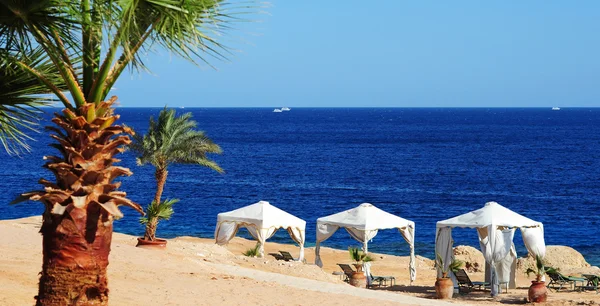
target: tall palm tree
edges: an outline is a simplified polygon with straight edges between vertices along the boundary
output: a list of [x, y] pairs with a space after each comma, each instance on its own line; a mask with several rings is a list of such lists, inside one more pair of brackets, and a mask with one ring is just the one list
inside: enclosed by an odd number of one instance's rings
[[168, 219], [173, 212], [172, 207], [174, 200], [160, 201], [168, 174], [167, 167], [171, 164], [177, 163], [182, 164], [193, 164], [203, 166], [221, 173], [224, 172], [217, 163], [207, 158], [207, 154], [212, 153], [221, 154], [221, 148], [206, 136], [204, 132], [195, 130], [197, 122], [191, 119], [192, 113], [186, 113], [177, 117], [175, 110], [165, 108], [160, 113], [157, 122], [151, 117], [148, 130], [145, 136], [135, 135], [134, 140], [130, 147], [137, 156], [138, 165], [150, 164], [155, 167], [155, 177], [157, 186], [154, 198], [147, 210], [148, 215], [141, 220], [146, 226], [144, 240], [155, 240], [157, 223], [162, 219]]
[[[48, 101], [37, 95], [50, 92], [64, 107], [64, 111], [55, 114], [52, 121], [56, 126], [48, 127], [56, 141], [52, 146], [58, 150], [57, 156], [45, 156], [45, 166], [53, 175], [53, 180], [39, 179], [43, 189], [22, 194], [15, 202], [30, 200], [41, 201], [45, 207], [41, 231], [43, 238], [43, 264], [36, 301], [38, 305], [92, 304], [97, 305], [108, 305], [108, 294], [106, 272], [113, 227], [113, 219], [123, 217], [118, 206], [128, 206], [142, 213], [142, 207], [126, 198], [126, 194], [118, 189], [121, 183], [113, 181], [119, 176], [133, 174], [127, 169], [116, 165], [115, 155], [123, 151], [133, 133], [129, 128], [114, 124], [119, 117], [114, 111], [115, 97], [106, 99], [112, 87], [125, 69], [142, 70], [146, 68], [140, 55], [158, 46], [194, 63], [205, 62], [210, 58], [222, 59], [226, 50], [214, 37], [219, 36], [238, 15], [248, 10], [248, 6], [229, 5], [219, 0], [78, 0], [0, 0], [0, 77], [5, 76], [0, 87], [3, 98], [0, 102], [0, 140], [10, 152], [26, 149], [27, 129], [35, 125], [36, 107]], [[20, 76], [12, 83], [6, 81]]]

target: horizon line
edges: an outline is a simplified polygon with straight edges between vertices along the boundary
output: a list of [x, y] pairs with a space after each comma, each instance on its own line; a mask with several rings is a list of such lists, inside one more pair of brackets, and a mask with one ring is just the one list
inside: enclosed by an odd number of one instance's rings
[[[342, 109], [346, 108], [363, 109], [487, 109], [491, 108], [498, 109], [552, 109], [552, 106], [290, 106], [290, 108], [303, 109]], [[234, 108], [239, 109], [245, 108], [246, 109], [258, 108], [265, 109], [272, 109], [270, 108], [278, 109], [282, 107], [266, 106], [115, 106], [115, 108], [174, 108], [185, 109], [187, 108], [192, 109], [203, 108], [226, 109], [230, 109]], [[600, 108], [600, 106], [569, 106], [567, 107], [560, 107], [560, 110], [564, 109], [585, 108]], [[65, 108], [61, 106], [42, 106], [41, 108]]]

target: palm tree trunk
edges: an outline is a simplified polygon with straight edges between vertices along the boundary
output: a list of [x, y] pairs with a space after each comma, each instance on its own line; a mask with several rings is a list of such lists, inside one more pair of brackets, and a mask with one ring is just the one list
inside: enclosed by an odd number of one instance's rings
[[128, 128], [112, 125], [119, 116], [113, 115], [112, 105], [117, 98], [113, 97], [110, 101], [97, 104], [86, 103], [74, 112], [68, 109], [63, 110], [64, 115], [56, 114], [52, 121], [62, 129], [47, 127], [56, 134], [51, 136], [59, 143], [51, 145], [60, 152], [60, 156], [44, 156], [48, 162], [43, 166], [54, 174], [56, 183], [43, 179], [38, 181], [44, 186], [44, 190], [30, 192], [21, 195], [14, 203], [28, 199], [40, 201], [46, 205], [41, 230], [43, 237], [43, 262], [36, 305], [108, 305], [107, 277], [106, 273], [112, 235], [112, 220], [123, 216], [118, 207], [120, 205], [129, 206], [143, 213], [142, 208], [137, 204], [125, 198], [125, 192], [117, 191], [121, 183], [113, 183], [114, 178], [124, 175], [131, 175], [129, 169], [112, 165], [119, 160], [112, 157], [123, 151], [122, 146], [130, 142], [129, 137], [125, 135], [114, 137], [119, 134], [132, 134]]
[[[152, 205], [156, 207], [160, 204], [162, 195], [166, 181], [168, 173], [165, 167], [157, 167], [155, 172], [155, 176], [157, 187], [154, 199]], [[144, 239], [152, 241], [156, 239], [156, 231], [158, 223], [158, 218], [155, 216], [151, 216], [148, 220], [144, 237]]]
[[155, 177], [157, 185], [157, 188], [154, 199], [154, 205], [159, 205], [161, 200], [162, 195], [166, 181], [168, 173], [168, 172], [165, 167], [161, 167], [156, 169], [155, 173]]
[[108, 297], [107, 270], [112, 234], [112, 222], [105, 224], [100, 218], [100, 208], [95, 211], [78, 209], [67, 217], [53, 218], [51, 222], [45, 222], [42, 228], [43, 242], [43, 267], [39, 283], [39, 290], [36, 305], [108, 305]]

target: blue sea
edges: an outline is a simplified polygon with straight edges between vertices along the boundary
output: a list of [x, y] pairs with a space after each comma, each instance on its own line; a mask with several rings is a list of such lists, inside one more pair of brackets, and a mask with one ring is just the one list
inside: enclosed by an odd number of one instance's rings
[[[290, 112], [274, 113], [268, 108], [185, 108], [177, 112], [192, 112], [199, 125], [225, 152], [213, 158], [227, 171], [222, 175], [198, 166], [171, 165], [164, 196], [181, 199], [171, 220], [160, 223], [157, 235], [168, 238], [183, 235], [212, 238], [218, 213], [265, 200], [307, 221], [307, 245], [314, 245], [316, 218], [352, 208], [366, 201], [416, 223], [416, 253], [432, 259], [436, 222], [482, 207], [487, 201], [495, 201], [512, 210], [545, 224], [545, 238], [548, 245], [569, 245], [582, 253], [591, 264], [600, 266], [600, 108], [564, 108], [559, 111], [542, 108], [294, 108]], [[12, 206], [7, 204], [21, 192], [38, 189], [37, 179], [52, 176], [42, 168], [42, 155], [52, 154], [47, 133], [36, 134], [32, 153], [19, 158], [0, 153], [3, 163], [0, 184], [0, 218], [9, 219], [41, 214], [43, 210], [41, 203], [31, 202]], [[146, 206], [153, 197], [155, 186], [152, 166], [136, 166], [134, 155], [128, 152], [122, 155], [122, 165], [132, 169], [135, 175], [122, 179], [122, 188], [132, 199]], [[408, 255], [408, 247], [397, 230], [382, 230], [370, 244], [370, 251], [402, 255]], [[161, 108], [119, 108], [120, 121], [132, 127], [139, 133], [145, 133], [150, 116], [156, 116]], [[126, 217], [114, 223], [117, 231], [135, 235], [143, 235], [143, 228], [138, 222], [139, 215], [131, 209], [122, 208]], [[455, 244], [478, 246], [476, 231], [470, 229], [455, 229], [454, 234]], [[349, 245], [358, 246], [342, 229], [325, 242], [324, 246], [346, 249]], [[279, 231], [271, 241], [293, 243], [285, 231]], [[518, 231], [515, 242], [520, 256], [525, 250]], [[48, 119], [53, 109], [46, 109]]]

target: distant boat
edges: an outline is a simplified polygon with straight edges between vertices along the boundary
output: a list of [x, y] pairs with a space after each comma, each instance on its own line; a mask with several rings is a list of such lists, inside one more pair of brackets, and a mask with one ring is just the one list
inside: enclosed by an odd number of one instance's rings
[[557, 111], [561, 109], [558, 107], [552, 107], [553, 112], [554, 111]]
[[287, 107], [283, 107], [282, 106], [281, 111], [290, 111], [291, 109]]
[[283, 111], [281, 109], [277, 109], [277, 108], [272, 111], [274, 112], [276, 112], [279, 113]]

